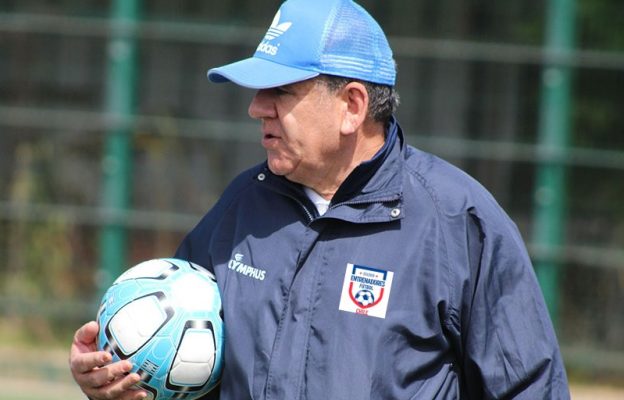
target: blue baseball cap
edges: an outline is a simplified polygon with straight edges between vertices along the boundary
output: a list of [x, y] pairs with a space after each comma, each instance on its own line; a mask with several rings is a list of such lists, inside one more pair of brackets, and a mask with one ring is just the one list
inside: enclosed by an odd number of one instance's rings
[[219, 83], [231, 81], [241, 86], [254, 89], [271, 88], [305, 80], [323, 74], [327, 74], [356, 79], [391, 86], [395, 84], [396, 71], [393, 56], [385, 34], [379, 25], [362, 7], [350, 0], [287, 0], [278, 10], [267, 32], [261, 41], [252, 57], [209, 70], [208, 77], [210, 81]]

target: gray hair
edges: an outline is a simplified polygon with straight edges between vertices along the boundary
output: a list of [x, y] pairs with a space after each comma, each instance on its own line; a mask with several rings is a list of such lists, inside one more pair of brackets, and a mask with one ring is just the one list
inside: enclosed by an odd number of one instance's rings
[[372, 118], [375, 122], [380, 122], [386, 125], [398, 107], [400, 100], [398, 93], [394, 86], [383, 85], [361, 80], [325, 74], [318, 76], [320, 82], [321, 80], [331, 92], [336, 92], [351, 82], [358, 82], [364, 85], [367, 91], [369, 98], [368, 116]]

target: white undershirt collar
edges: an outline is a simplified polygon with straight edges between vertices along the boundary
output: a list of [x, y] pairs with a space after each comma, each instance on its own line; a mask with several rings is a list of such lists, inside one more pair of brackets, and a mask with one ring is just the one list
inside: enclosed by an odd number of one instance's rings
[[304, 186], [304, 190], [309, 199], [313, 202], [318, 212], [321, 216], [325, 214], [330, 204], [330, 200], [327, 200], [311, 188]]

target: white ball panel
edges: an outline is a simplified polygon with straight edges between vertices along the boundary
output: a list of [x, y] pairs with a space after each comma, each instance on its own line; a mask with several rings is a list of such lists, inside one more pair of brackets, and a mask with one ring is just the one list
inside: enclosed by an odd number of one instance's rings
[[214, 340], [212, 331], [205, 329], [198, 330], [188, 329], [185, 334], [178, 350], [178, 357], [184, 362], [207, 363], [211, 363], [213, 360], [215, 348], [214, 347]]
[[145, 343], [156, 331], [166, 319], [166, 314], [162, 308], [156, 296], [147, 296], [134, 301], [121, 308], [117, 314], [110, 321], [110, 329], [117, 343], [124, 354], [129, 354], [133, 353]]
[[208, 280], [200, 279], [195, 275], [184, 275], [179, 278], [172, 287], [171, 299], [175, 302], [175, 306], [190, 311], [206, 309], [205, 308], [213, 303], [214, 296], [212, 290], [212, 283]]
[[164, 260], [160, 259], [145, 261], [128, 270], [121, 275], [114, 283], [118, 283], [127, 280], [135, 279], [140, 278], [156, 278], [162, 275], [166, 271], [172, 268], [172, 265], [168, 262]]
[[171, 369], [170, 375], [170, 379], [174, 384], [184, 386], [194, 386], [201, 385], [209, 379], [214, 361], [214, 341], [211, 330], [188, 330], [185, 335], [179, 348]]
[[170, 379], [173, 384], [181, 386], [198, 386], [204, 384], [209, 379], [211, 371], [211, 366], [203, 363], [183, 363], [185, 362], [172, 366], [170, 374]]

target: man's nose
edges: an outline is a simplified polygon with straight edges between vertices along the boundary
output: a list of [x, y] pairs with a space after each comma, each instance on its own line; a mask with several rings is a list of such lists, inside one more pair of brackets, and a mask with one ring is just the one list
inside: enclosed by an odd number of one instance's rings
[[256, 93], [251, 102], [248, 109], [248, 113], [251, 118], [257, 119], [268, 118], [272, 118], [276, 116], [276, 113], [273, 99], [271, 95], [271, 89], [260, 89]]

